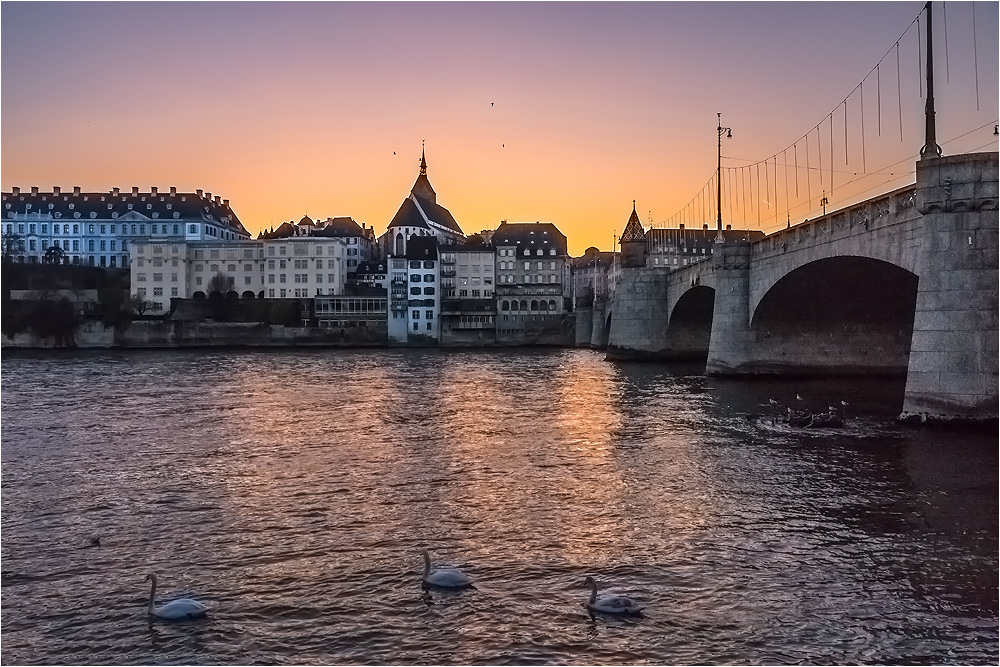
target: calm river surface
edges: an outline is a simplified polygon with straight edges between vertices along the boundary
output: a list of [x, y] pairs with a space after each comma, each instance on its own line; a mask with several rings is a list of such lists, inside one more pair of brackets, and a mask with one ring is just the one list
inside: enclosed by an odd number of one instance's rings
[[[998, 664], [997, 437], [909, 429], [893, 423], [903, 401], [901, 383], [742, 382], [703, 378], [696, 368], [610, 362], [590, 351], [200, 351], [7, 354], [2, 357], [2, 660], [4, 664], [588, 664], [821, 663]], [[795, 430], [750, 418], [772, 399], [794, 401], [797, 392], [815, 409], [848, 400], [855, 419], [843, 432]], [[148, 572], [160, 573], [159, 600], [192, 596], [214, 607], [207, 619], [175, 623], [147, 619]], [[643, 618], [590, 617], [582, 605], [587, 574], [608, 590], [628, 593], [648, 606]], [[422, 549], [475, 577], [479, 588], [457, 592], [421, 589]]]

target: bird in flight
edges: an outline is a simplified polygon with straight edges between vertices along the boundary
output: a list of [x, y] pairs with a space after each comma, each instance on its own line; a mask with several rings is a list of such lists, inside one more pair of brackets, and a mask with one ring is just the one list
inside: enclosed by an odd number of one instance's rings
[[393, 152], [394, 156], [396, 153], [394, 150]]
[[491, 102], [491, 107], [495, 105], [493, 104], [495, 103]]

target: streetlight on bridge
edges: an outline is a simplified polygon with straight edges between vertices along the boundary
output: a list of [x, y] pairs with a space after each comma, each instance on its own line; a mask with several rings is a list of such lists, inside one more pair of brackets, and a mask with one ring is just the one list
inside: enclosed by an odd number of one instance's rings
[[722, 231], [721, 196], [721, 141], [724, 131], [727, 137], [732, 139], [731, 128], [721, 126], [721, 111], [718, 115], [718, 126], [717, 131], [718, 135], [717, 172], [717, 236], [715, 240], [718, 243], [724, 242], [724, 238]]

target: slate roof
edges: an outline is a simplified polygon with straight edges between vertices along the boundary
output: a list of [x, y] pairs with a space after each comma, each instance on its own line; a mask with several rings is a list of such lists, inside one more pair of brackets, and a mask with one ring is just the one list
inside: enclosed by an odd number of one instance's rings
[[168, 222], [175, 220], [187, 222], [198, 220], [216, 223], [248, 238], [248, 233], [226, 200], [217, 201], [206, 193], [202, 195], [186, 192], [144, 192], [120, 191], [117, 195], [112, 192], [55, 192], [17, 192], [12, 191], [2, 193], [3, 215], [5, 219], [12, 213], [21, 215], [38, 212], [43, 215], [52, 214], [53, 218], [62, 221], [98, 219], [110, 219], [132, 213], [153, 220]]
[[511, 223], [503, 221], [494, 234], [491, 240], [494, 247], [515, 245], [521, 248], [526, 247], [535, 249], [539, 247], [546, 251], [550, 248], [555, 248], [558, 255], [567, 255], [567, 242], [566, 238], [553, 223]]
[[449, 211], [435, 202], [415, 194], [414, 196], [421, 208], [430, 220], [434, 222], [449, 228], [459, 234], [464, 234], [457, 222]]
[[427, 228], [426, 223], [421, 215], [414, 202], [408, 197], [403, 201], [392, 220], [389, 224], [387, 228], [398, 227], [418, 227]]
[[360, 237], [365, 236], [363, 229], [352, 217], [342, 216], [315, 223], [318, 228], [312, 232], [312, 236], [335, 237]]
[[437, 259], [437, 253], [438, 247], [437, 238], [432, 235], [415, 235], [410, 237], [407, 243], [405, 255], [406, 259]]
[[645, 242], [645, 233], [637, 214], [634, 202], [633, 210], [630, 217], [618, 242], [624, 243], [629, 242]]
[[296, 236], [297, 227], [301, 229], [299, 236], [324, 237], [364, 237], [365, 234], [361, 226], [350, 217], [343, 216], [329, 219], [325, 221], [314, 222], [307, 217], [297, 224], [290, 222], [284, 222], [278, 228], [268, 232], [263, 232], [257, 237], [264, 239], [278, 239]]

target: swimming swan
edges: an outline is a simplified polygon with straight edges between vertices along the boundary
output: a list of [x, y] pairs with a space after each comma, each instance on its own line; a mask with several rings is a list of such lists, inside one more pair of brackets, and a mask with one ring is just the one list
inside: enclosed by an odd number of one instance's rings
[[154, 604], [155, 593], [157, 586], [157, 576], [154, 572], [146, 576], [146, 580], [152, 582], [148, 609], [149, 615], [164, 619], [174, 620], [204, 617], [210, 608], [194, 599], [179, 599], [171, 601], [157, 608]]
[[473, 580], [459, 569], [451, 568], [443, 568], [431, 571], [431, 563], [428, 550], [424, 549], [422, 553], [424, 561], [424, 569], [422, 579], [424, 583], [435, 586], [450, 588], [458, 588], [469, 587], [473, 585]]
[[624, 595], [604, 594], [598, 596], [597, 591], [597, 585], [595, 581], [591, 576], [586, 576], [585, 583], [591, 587], [591, 594], [585, 606], [592, 611], [615, 614], [637, 614], [641, 612], [643, 607], [633, 600]]

